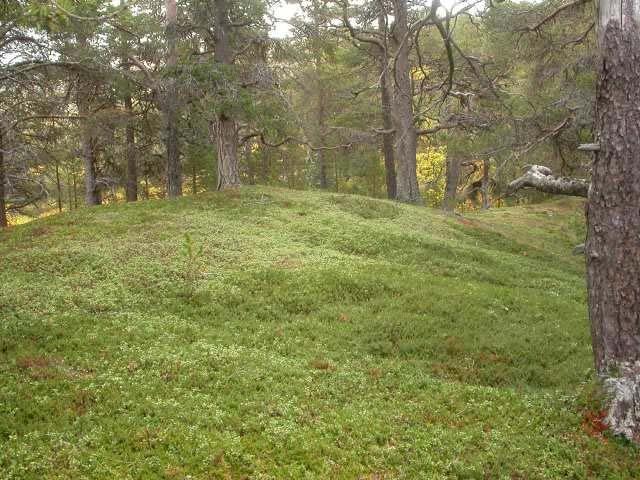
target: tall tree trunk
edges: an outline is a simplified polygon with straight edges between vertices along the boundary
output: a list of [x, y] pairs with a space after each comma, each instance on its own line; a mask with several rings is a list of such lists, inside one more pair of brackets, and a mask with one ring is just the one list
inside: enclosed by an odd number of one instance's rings
[[[77, 98], [76, 102], [79, 115], [85, 119], [81, 134], [81, 143], [80, 150], [84, 168], [85, 190], [85, 202], [87, 206], [101, 205], [101, 193], [97, 183], [95, 151], [95, 139], [92, 132], [92, 126], [89, 120], [91, 116], [91, 92], [92, 84], [90, 79], [84, 74], [80, 74], [78, 81], [78, 85]], [[83, 34], [77, 35], [77, 43], [83, 50], [88, 48], [88, 38]]]
[[127, 123], [125, 129], [125, 142], [126, 140], [125, 150], [127, 171], [126, 182], [126, 200], [129, 202], [133, 202], [137, 201], [138, 193], [138, 181], [137, 164], [135, 138], [135, 134], [133, 124], [133, 112], [131, 95], [127, 94], [124, 98], [124, 105], [127, 116]]
[[59, 213], [63, 212], [63, 195], [60, 177], [59, 167], [59, 163], [57, 157], [55, 160], [55, 174], [56, 178], [57, 196], [57, 202]]
[[488, 210], [491, 205], [489, 188], [490, 190], [490, 179], [489, 175], [490, 171], [490, 162], [488, 158], [483, 159], [483, 173], [481, 186], [482, 200], [482, 210]]
[[[127, 202], [133, 202], [137, 201], [138, 193], [138, 178], [135, 139], [135, 134], [133, 122], [134, 115], [131, 95], [130, 90], [131, 85], [127, 82], [125, 93], [123, 97], [123, 105], [127, 116], [125, 130], [125, 150], [126, 172], [126, 198]], [[122, 53], [121, 57], [122, 63], [126, 72], [130, 70], [128, 58], [130, 50], [126, 35], [124, 33], [121, 37], [121, 43]], [[126, 6], [125, 0], [120, 0], [120, 7]]]
[[[218, 155], [218, 176], [217, 189], [221, 190], [240, 187], [240, 181], [237, 148], [238, 143], [236, 121], [224, 112], [220, 112], [215, 119], [214, 132]], [[223, 65], [231, 65], [233, 61], [233, 53], [229, 38], [231, 27], [229, 17], [229, 0], [214, 0], [215, 27], [214, 36], [215, 43], [214, 50], [214, 61]]]
[[[326, 100], [324, 88], [319, 81], [316, 111], [316, 120], [318, 132], [317, 138], [319, 147], [325, 145], [325, 133], [326, 115], [325, 102]], [[316, 156], [319, 172], [319, 187], [326, 190], [328, 186], [327, 173], [325, 151], [321, 149], [316, 151]], [[319, 75], [318, 68], [319, 61], [317, 61], [316, 75]]]
[[[81, 144], [80, 148], [84, 171], [85, 193], [85, 202], [87, 206], [101, 205], [101, 195], [97, 183], [94, 146], [95, 140], [92, 134], [90, 125], [86, 125], [82, 128], [81, 137]], [[85, 118], [90, 116], [90, 112], [89, 95], [88, 90], [90, 86], [85, 79], [80, 78], [77, 105], [79, 114]]]
[[409, 56], [410, 50], [409, 45], [407, 0], [393, 0], [395, 19], [395, 26], [392, 39], [396, 48], [395, 71], [395, 87], [393, 116], [395, 133], [395, 143], [394, 156], [397, 163], [397, 183], [396, 197], [399, 201], [410, 203], [421, 203], [421, 198], [418, 185], [416, 169], [417, 132], [414, 124], [413, 111], [412, 84], [410, 74], [411, 65]]
[[[380, 79], [380, 92], [383, 129], [389, 133], [383, 133], [383, 150], [387, 196], [390, 199], [396, 199], [396, 170], [394, 156], [394, 135], [391, 131], [393, 128], [392, 105], [393, 99], [393, 79], [390, 72], [388, 53], [387, 48], [378, 50], [379, 57]], [[380, 31], [386, 32], [387, 28], [386, 21], [386, 12], [382, 11], [378, 17], [378, 27]]]
[[460, 159], [452, 155], [447, 157], [445, 189], [442, 209], [448, 213], [453, 213], [457, 202], [457, 189], [460, 171]]
[[613, 432], [640, 443], [640, 109], [640, 0], [599, 0], [598, 38], [601, 57], [597, 94], [597, 123], [601, 148], [594, 161], [587, 208], [588, 230], [586, 248], [590, 317], [596, 369], [611, 394], [607, 420]]
[[179, 100], [176, 93], [175, 69], [177, 65], [177, 5], [176, 0], [165, 0], [166, 12], [166, 26], [165, 33], [167, 44], [167, 57], [166, 62], [169, 72], [169, 76], [165, 88], [163, 101], [166, 133], [165, 139], [167, 158], [167, 193], [170, 199], [182, 196], [182, 175], [180, 159], [179, 136], [178, 124], [179, 120]]
[[2, 132], [3, 125], [0, 125], [0, 228], [6, 228], [8, 225], [8, 221], [6, 209], [5, 190], [6, 176], [4, 160], [4, 153], [3, 130]]

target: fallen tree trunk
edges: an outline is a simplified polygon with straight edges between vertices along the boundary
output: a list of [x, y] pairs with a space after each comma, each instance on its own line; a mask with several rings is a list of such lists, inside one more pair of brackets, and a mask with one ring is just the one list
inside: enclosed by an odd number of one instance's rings
[[507, 189], [508, 194], [513, 194], [518, 190], [527, 187], [532, 187], [541, 192], [553, 194], [587, 197], [590, 185], [587, 180], [553, 176], [551, 169], [545, 166], [537, 165], [529, 165], [523, 175], [510, 183]]

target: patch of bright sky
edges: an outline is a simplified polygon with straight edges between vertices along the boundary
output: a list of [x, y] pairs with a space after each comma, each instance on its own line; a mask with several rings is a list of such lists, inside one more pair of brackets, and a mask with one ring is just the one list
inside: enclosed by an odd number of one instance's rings
[[[280, 1], [273, 7], [272, 12], [274, 19], [274, 25], [271, 31], [271, 36], [275, 38], [284, 38], [291, 35], [291, 28], [288, 22], [297, 15], [303, 14], [299, 4], [292, 4], [285, 1]], [[460, 9], [478, 1], [476, 0], [441, 0], [440, 3], [446, 9], [451, 9], [455, 10]], [[480, 1], [479, 7], [485, 2]], [[357, 3], [357, 0], [352, 3]], [[444, 12], [441, 14], [444, 16]]]
[[271, 35], [276, 38], [283, 38], [289, 36], [291, 33], [291, 29], [288, 21], [302, 12], [298, 4], [290, 4], [281, 0], [273, 9], [274, 21], [274, 26], [271, 32]]

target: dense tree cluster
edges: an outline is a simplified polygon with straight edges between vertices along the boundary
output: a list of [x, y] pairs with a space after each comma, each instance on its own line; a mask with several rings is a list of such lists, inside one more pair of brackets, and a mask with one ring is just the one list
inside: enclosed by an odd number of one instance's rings
[[488, 207], [521, 166], [534, 159], [566, 174], [583, 173], [589, 159], [575, 151], [576, 142], [592, 140], [594, 73], [592, 8], [557, 13], [556, 2], [491, 5], [472, 0], [444, 6], [438, 1], [394, 1], [304, 0], [295, 2], [300, 13], [290, 20], [290, 35], [282, 39], [273, 37], [275, 1], [188, 0], [70, 1], [10, 0], [0, 10], [0, 92], [1, 100], [0, 220], [4, 225], [18, 214], [35, 215], [56, 208], [60, 210], [115, 201], [163, 196], [176, 197], [185, 192], [232, 188], [244, 183], [280, 184], [295, 188], [315, 187], [454, 208], [458, 201], [470, 199]]

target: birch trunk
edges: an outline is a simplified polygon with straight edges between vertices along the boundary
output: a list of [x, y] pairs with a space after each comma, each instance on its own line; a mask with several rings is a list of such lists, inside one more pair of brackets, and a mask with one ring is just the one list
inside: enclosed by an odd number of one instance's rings
[[640, 443], [640, 108], [640, 0], [600, 0], [598, 11], [598, 38], [600, 54], [600, 68], [597, 92], [597, 125], [599, 133], [600, 149], [594, 161], [591, 187], [589, 191], [587, 212], [588, 230], [586, 249], [590, 318], [596, 370], [610, 393], [607, 421], [612, 431]]

